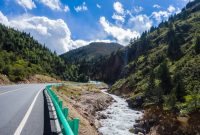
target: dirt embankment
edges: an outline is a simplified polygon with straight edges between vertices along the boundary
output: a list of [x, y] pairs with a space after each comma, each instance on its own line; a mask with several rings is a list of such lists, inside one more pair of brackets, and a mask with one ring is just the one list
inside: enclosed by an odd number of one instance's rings
[[194, 113], [190, 114], [186, 116], [180, 116], [174, 112], [168, 111], [163, 110], [161, 107], [157, 106], [152, 106], [150, 107], [145, 109], [143, 118], [140, 120], [138, 120], [136, 125], [134, 125], [134, 130], [141, 130], [145, 131], [149, 135], [199, 135], [200, 133], [200, 110]]
[[74, 83], [69, 83], [65, 85], [54, 89], [59, 96], [60, 97], [61, 97], [64, 103], [64, 106], [67, 106], [69, 109], [69, 117], [72, 118], [77, 117], [81, 120], [80, 121], [79, 135], [97, 135], [99, 134], [97, 130], [98, 126], [100, 126], [99, 122], [98, 121], [95, 116], [95, 112], [105, 109], [112, 103], [113, 99], [109, 96], [101, 92], [100, 90], [108, 87], [105, 85], [88, 84]]
[[58, 82], [58, 83], [62, 81], [57, 79], [56, 79], [49, 76], [37, 74], [32, 76], [31, 76], [26, 79], [25, 78], [22, 82], [21, 80], [21, 83], [54, 83]]
[[7, 76], [5, 75], [0, 74], [0, 85], [11, 84], [11, 83]]

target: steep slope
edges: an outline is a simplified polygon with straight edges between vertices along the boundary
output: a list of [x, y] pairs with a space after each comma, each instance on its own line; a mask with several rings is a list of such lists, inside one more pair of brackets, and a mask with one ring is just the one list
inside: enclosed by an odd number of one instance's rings
[[[200, 95], [200, 57], [198, 49], [200, 42], [199, 38], [200, 34], [200, 26], [199, 22], [200, 18], [200, 0], [195, 1], [190, 3], [184, 8], [180, 14], [170, 17], [168, 22], [161, 23], [157, 29], [152, 29], [149, 33], [144, 33], [142, 37], [138, 40], [131, 44], [128, 50], [128, 64], [121, 69], [121, 76], [123, 73], [123, 77], [113, 85], [111, 91], [120, 94], [124, 94], [129, 96], [131, 101], [133, 106], [145, 106], [149, 104], [162, 104], [165, 109], [172, 109], [177, 108], [182, 113], [188, 113], [194, 111], [200, 107], [199, 96], [195, 98], [192, 96], [196, 95]], [[138, 104], [135, 104], [135, 102], [139, 97], [142, 101]], [[194, 105], [193, 103], [197, 103]]]
[[[76, 65], [76, 69], [78, 77], [78, 81], [86, 82], [90, 79], [97, 79], [93, 73], [100, 70], [96, 65], [94, 67], [94, 64], [99, 63], [100, 60], [102, 60], [107, 57], [111, 54], [113, 54], [120, 49], [123, 48], [122, 46], [116, 43], [109, 43], [95, 42], [86, 46], [70, 51], [60, 56], [60, 57], [64, 59], [66, 63], [67, 63], [70, 65]], [[102, 72], [101, 70], [100, 72]]]
[[35, 40], [30, 35], [23, 32], [18, 31], [0, 24], [0, 74], [7, 75], [10, 80], [15, 82], [22, 81], [30, 76], [32, 76], [36, 74], [42, 74], [61, 79], [73, 79], [73, 69], [70, 65], [66, 65], [64, 61], [54, 53], [53, 53], [46, 47], [40, 44]]
[[128, 102], [131, 107], [136, 108], [134, 107], [142, 108], [146, 110], [145, 116], [140, 128], [145, 128], [148, 133], [150, 130], [150, 125], [155, 127], [152, 130], [159, 134], [196, 134], [200, 133], [198, 113], [200, 109], [200, 22], [200, 0], [195, 0], [192, 2], [188, 3], [186, 7], [177, 15], [170, 17], [168, 21], [162, 23], [156, 28], [152, 27], [149, 31], [143, 33], [140, 39], [134, 40], [131, 41], [129, 46], [118, 51], [107, 57], [101, 58], [92, 65], [94, 69], [89, 75], [95, 79], [102, 80], [110, 83], [114, 83], [110, 91], [114, 93], [128, 98]]
[[76, 63], [84, 61], [88, 61], [86, 62], [92, 61], [92, 59], [97, 59], [97, 58], [109, 55], [113, 52], [117, 51], [118, 49], [122, 48], [122, 46], [116, 43], [109, 43], [97, 42], [93, 42], [86, 46], [81, 47], [77, 49], [75, 49], [61, 55], [61, 58], [65, 59], [66, 62], [72, 63]]
[[87, 74], [93, 79], [101, 80], [114, 84], [110, 91], [119, 95], [123, 95], [129, 98], [129, 104], [133, 107], [144, 107], [154, 105], [159, 105], [165, 110], [175, 110], [180, 114], [188, 114], [199, 110], [200, 106], [200, 22], [200, 0], [195, 0], [195, 1], [188, 3], [181, 13], [170, 17], [168, 21], [162, 23], [156, 28], [152, 27], [149, 31], [142, 34], [141, 38], [130, 42], [130, 45], [117, 51], [106, 57], [102, 57], [92, 63], [90, 72]]

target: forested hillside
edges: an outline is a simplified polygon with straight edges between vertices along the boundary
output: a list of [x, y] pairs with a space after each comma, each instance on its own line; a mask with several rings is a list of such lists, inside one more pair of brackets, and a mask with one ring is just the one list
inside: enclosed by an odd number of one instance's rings
[[177, 110], [181, 114], [186, 114], [194, 112], [200, 108], [200, 22], [200, 0], [191, 1], [179, 14], [170, 17], [168, 21], [160, 23], [160, 25], [156, 28], [152, 27], [149, 31], [144, 32], [139, 39], [133, 39], [128, 46], [113, 53], [109, 56], [99, 58], [97, 61], [93, 62], [92, 69], [89, 75], [93, 79], [105, 81], [109, 83], [114, 83], [111, 89], [111, 92], [129, 97], [129, 104], [133, 107], [142, 107], [152, 105], [160, 105], [167, 110]]
[[[184, 8], [180, 14], [170, 17], [169, 21], [161, 23], [158, 28], [153, 28], [148, 32], [144, 32], [141, 38], [131, 43], [129, 47], [120, 53], [128, 53], [127, 58], [128, 64], [121, 69], [121, 79], [116, 82], [112, 87], [111, 91], [119, 94], [120, 93], [128, 94], [130, 98], [130, 102], [133, 106], [137, 107], [142, 106], [147, 106], [153, 104], [162, 104], [163, 108], [169, 110], [178, 109], [181, 114], [186, 114], [197, 110], [200, 106], [200, 53], [199, 49], [200, 45], [200, 22], [199, 24], [200, 16], [200, 0], [195, 1], [190, 3]], [[140, 98], [140, 103], [135, 101]]]
[[76, 73], [75, 71], [76, 67], [73, 65], [66, 65], [64, 61], [54, 53], [53, 53], [44, 45], [42, 45], [35, 40], [28, 34], [24, 32], [20, 32], [18, 31], [0, 24], [0, 74], [7, 75], [10, 80], [15, 82], [22, 81], [30, 76], [37, 74], [47, 75], [53, 77], [60, 79], [66, 80], [70, 79], [71, 80], [75, 80], [78, 78], [78, 74], [74, 77]]
[[93, 42], [88, 45], [81, 47], [77, 49], [75, 49], [61, 55], [61, 58], [65, 59], [66, 62], [73, 63], [81, 63], [83, 61], [85, 62], [89, 62], [94, 60], [100, 57], [106, 56], [111, 54], [111, 53], [116, 51], [123, 47], [123, 46], [120, 45], [116, 43], [111, 43], [97, 42]]
[[104, 60], [104, 58], [109, 56], [109, 55], [113, 54], [120, 49], [124, 47], [119, 44], [115, 43], [93, 42], [86, 46], [73, 50], [61, 55], [60, 57], [63, 58], [68, 65], [76, 65], [76, 70], [79, 75], [80, 76], [78, 81], [88, 81], [90, 77], [91, 78], [94, 79], [93, 74], [90, 73], [92, 73], [103, 69], [96, 70], [96, 66], [93, 65], [98, 62]]

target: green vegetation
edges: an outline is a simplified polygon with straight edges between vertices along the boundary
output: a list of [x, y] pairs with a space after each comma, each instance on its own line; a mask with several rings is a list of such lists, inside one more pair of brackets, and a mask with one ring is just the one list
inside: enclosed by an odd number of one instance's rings
[[[196, 111], [200, 108], [200, 62], [200, 48], [200, 30], [199, 32], [200, 25], [198, 20], [200, 19], [200, 1], [197, 0], [189, 3], [183, 10], [180, 14], [170, 17], [169, 21], [161, 23], [158, 28], [150, 32], [143, 33], [143, 37], [130, 44], [128, 50], [132, 49], [133, 50], [131, 54], [132, 56], [128, 56], [128, 64], [120, 69], [122, 74], [124, 69], [129, 74], [125, 74], [123, 81], [117, 81], [116, 84], [118, 85], [113, 85], [112, 91], [121, 91], [131, 97], [134, 103], [136, 97], [140, 97], [144, 100], [142, 106], [146, 106], [154, 104], [163, 106], [163, 109], [168, 110], [179, 110], [181, 114], [187, 114]], [[148, 41], [148, 45], [140, 51], [138, 48], [139, 47], [138, 42], [144, 43]], [[134, 50], [135, 46], [138, 50]], [[140, 50], [142, 47], [140, 45]]]
[[191, 2], [178, 14], [170, 17], [168, 21], [162, 22], [157, 28], [153, 27], [148, 31], [144, 32], [140, 39], [131, 39], [129, 46], [128, 46], [117, 51], [108, 56], [99, 58], [92, 62], [90, 73], [85, 73], [93, 79], [102, 80], [108, 83], [114, 83], [111, 89], [111, 92], [128, 96], [129, 96], [133, 103], [140, 98], [143, 103], [139, 106], [157, 105], [162, 106], [166, 110], [178, 110], [181, 114], [190, 113], [200, 108], [200, 92], [199, 94], [200, 86], [200, 22], [199, 24], [200, 16], [200, 0], [196, 0]]
[[11, 81], [15, 82], [22, 81], [30, 76], [32, 76], [36, 74], [41, 74], [46, 75], [60, 79], [69, 80], [77, 80], [78, 76], [75, 76], [76, 72], [76, 69], [74, 65], [67, 65], [61, 58], [56, 55], [56, 53], [52, 53], [45, 45], [41, 45], [28, 34], [24, 32], [20, 32], [18, 31], [0, 24], [0, 74], [3, 74], [7, 76]]
[[195, 51], [198, 55], [200, 52], [200, 36], [197, 36], [195, 44]]
[[86, 46], [78, 48], [79, 49], [72, 50], [66, 53], [61, 55], [60, 57], [64, 59], [69, 65], [74, 64], [72, 65], [76, 65], [77, 70], [76, 68], [77, 73], [80, 76], [78, 81], [87, 82], [89, 79], [90, 78], [95, 80], [100, 78], [94, 78], [95, 75], [90, 73], [92, 73], [101, 70], [101, 66], [100, 69], [97, 64], [101, 63], [99, 62], [106, 60], [103, 58], [110, 56], [108, 55], [112, 54], [121, 48], [122, 48], [122, 46], [116, 43], [109, 43], [97, 42], [93, 42]]
[[97, 42], [93, 42], [86, 46], [81, 47], [77, 49], [75, 49], [61, 55], [61, 57], [65, 59], [66, 62], [73, 63], [73, 64], [85, 62], [90, 62], [94, 59], [96, 59], [100, 57], [110, 55], [113, 51], [117, 51], [118, 49], [122, 48], [122, 46], [116, 43], [109, 43]]

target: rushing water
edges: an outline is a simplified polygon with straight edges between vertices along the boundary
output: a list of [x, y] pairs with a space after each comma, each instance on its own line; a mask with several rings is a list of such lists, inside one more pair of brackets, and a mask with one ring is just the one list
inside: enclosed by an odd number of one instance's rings
[[[135, 120], [142, 116], [143, 115], [142, 112], [133, 110], [129, 108], [127, 103], [124, 99], [120, 97], [115, 95], [109, 94], [109, 95], [113, 97], [113, 99], [117, 102], [115, 102], [111, 105], [105, 110], [100, 112], [101, 113], [107, 116], [107, 118], [106, 119], [102, 119], [101, 118], [100, 123], [102, 127], [99, 128], [99, 132], [103, 134], [104, 135], [134, 135], [133, 133], [129, 132], [129, 129], [131, 129], [135, 123]], [[107, 94], [106, 90], [101, 91], [105, 93]]]

